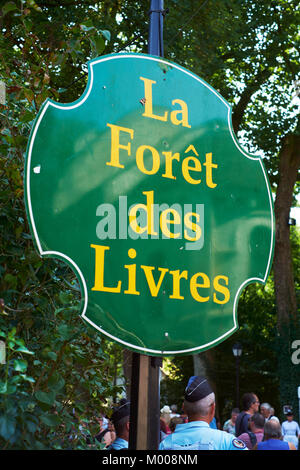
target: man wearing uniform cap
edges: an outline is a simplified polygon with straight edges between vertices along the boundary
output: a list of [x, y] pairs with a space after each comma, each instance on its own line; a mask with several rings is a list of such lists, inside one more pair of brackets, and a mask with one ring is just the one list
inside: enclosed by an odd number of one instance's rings
[[215, 413], [215, 395], [210, 385], [205, 377], [197, 376], [192, 376], [189, 380], [185, 392], [183, 408], [188, 417], [188, 423], [178, 424], [173, 434], [169, 435], [160, 443], [159, 450], [243, 450], [248, 449], [243, 442], [227, 432], [211, 428], [209, 424], [213, 418]]
[[119, 405], [114, 411], [112, 415], [111, 419], [114, 425], [116, 433], [116, 438], [112, 444], [106, 450], [115, 450], [128, 449], [129, 431], [130, 404], [130, 402], [125, 399], [122, 399], [119, 404]]

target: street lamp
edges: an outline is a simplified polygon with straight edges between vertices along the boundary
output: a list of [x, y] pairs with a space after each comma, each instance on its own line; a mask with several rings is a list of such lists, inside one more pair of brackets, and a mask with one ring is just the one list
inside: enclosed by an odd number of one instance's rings
[[240, 357], [242, 354], [242, 347], [240, 343], [235, 343], [232, 348], [232, 350], [233, 354], [236, 359], [236, 407], [240, 408], [239, 407], [239, 361]]

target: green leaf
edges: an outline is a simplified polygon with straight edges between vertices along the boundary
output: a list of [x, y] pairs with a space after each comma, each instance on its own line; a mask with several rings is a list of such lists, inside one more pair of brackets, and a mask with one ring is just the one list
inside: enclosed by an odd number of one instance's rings
[[12, 383], [8, 383], [7, 388], [7, 392], [5, 393], [10, 394], [14, 394], [16, 392], [17, 388], [17, 386], [16, 385]]
[[34, 441], [35, 445], [35, 448], [38, 450], [48, 450], [48, 448], [41, 442], [36, 440]]
[[[25, 396], [25, 398], [19, 400], [18, 403], [18, 407], [23, 411], [21, 412], [26, 412], [27, 410], [31, 411], [31, 407], [32, 403], [35, 407], [36, 402], [33, 403], [31, 400], [31, 397], [27, 396]], [[28, 412], [28, 416], [30, 415]]]
[[33, 434], [37, 430], [38, 426], [36, 424], [29, 421], [26, 421], [26, 425], [29, 432]]
[[17, 384], [21, 382], [22, 378], [22, 375], [24, 374], [19, 374], [17, 375], [16, 375], [11, 378], [10, 379], [10, 383], [15, 384]]
[[100, 36], [92, 36], [94, 37], [90, 37], [89, 40], [91, 47], [92, 56], [95, 57], [101, 54], [105, 46], [105, 44], [104, 39]]
[[106, 40], [110, 41], [111, 37], [111, 35], [110, 31], [106, 30], [100, 30], [101, 34], [103, 35]]
[[52, 391], [57, 392], [63, 388], [65, 384], [65, 380], [56, 372], [57, 373], [54, 373], [52, 377], [49, 379], [48, 384], [49, 387]]
[[94, 26], [88, 27], [83, 24], [82, 25], [81, 23], [80, 28], [83, 30], [81, 31], [88, 32], [95, 29], [95, 28]]
[[14, 326], [10, 332], [9, 331], [8, 338], [10, 339], [14, 339], [14, 338], [16, 334], [16, 329]]
[[37, 391], [34, 396], [38, 399], [37, 400], [48, 405], [53, 405], [53, 404], [55, 400], [55, 393], [53, 392], [49, 392], [49, 393], [41, 391]]
[[35, 114], [33, 112], [26, 110], [20, 117], [20, 121], [24, 123], [27, 123], [33, 121], [35, 117]]
[[101, 36], [97, 36], [95, 37], [94, 38], [94, 42], [97, 54], [101, 54], [105, 47], [105, 43], [103, 37]]
[[11, 1], [12, 2], [7, 2], [2, 8], [2, 10], [3, 16], [10, 12], [11, 11], [13, 11], [17, 9], [17, 7], [15, 3]]
[[20, 375], [22, 378], [24, 380], [31, 383], [35, 383], [35, 379], [32, 377], [28, 376], [25, 374], [20, 374]]
[[37, 429], [38, 428], [37, 424], [29, 420], [26, 420], [26, 425], [29, 432], [34, 433]]
[[15, 351], [20, 352], [27, 354], [33, 355], [35, 353], [29, 350], [24, 346], [21, 346], [17, 348], [16, 347]]
[[0, 394], [5, 394], [7, 391], [7, 382], [0, 382]]
[[27, 369], [28, 364], [26, 360], [19, 359], [15, 359], [17, 360], [14, 360], [14, 368], [16, 371], [25, 372]]
[[60, 335], [62, 340], [68, 340], [72, 337], [74, 333], [73, 329], [66, 324], [67, 323], [63, 323], [59, 325], [58, 330], [58, 331]]
[[59, 295], [59, 300], [64, 304], [70, 303], [71, 299], [72, 301], [72, 296], [66, 292], [60, 292]]
[[49, 358], [53, 360], [54, 361], [58, 360], [57, 359], [57, 354], [55, 352], [51, 351], [50, 350], [47, 354]]
[[45, 414], [40, 417], [42, 418], [40, 418], [43, 423], [50, 427], [59, 425], [60, 423], [60, 419], [57, 415], [53, 415]]
[[80, 24], [80, 29], [85, 32], [88, 32], [95, 29], [94, 25], [93, 24], [92, 20], [88, 20]]
[[0, 416], [0, 435], [6, 440], [8, 440], [14, 435], [16, 426], [16, 420], [11, 416], [7, 414], [3, 414], [5, 415]]

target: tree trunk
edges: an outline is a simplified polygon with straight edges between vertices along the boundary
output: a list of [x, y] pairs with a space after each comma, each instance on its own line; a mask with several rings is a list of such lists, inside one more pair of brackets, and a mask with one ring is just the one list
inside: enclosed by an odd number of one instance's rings
[[294, 185], [296, 184], [298, 170], [300, 163], [300, 153], [299, 149], [300, 139], [299, 133], [287, 135], [284, 139], [282, 147], [279, 156], [280, 160], [279, 167], [279, 180], [276, 194], [275, 207], [276, 230], [275, 235], [275, 249], [273, 266], [274, 272], [274, 282], [277, 312], [277, 325], [278, 335], [277, 339], [278, 355], [279, 392], [281, 405], [292, 405], [295, 409], [297, 405], [296, 389], [299, 384], [300, 374], [291, 360], [291, 344], [300, 332], [297, 320], [297, 307], [296, 294], [294, 282], [290, 236], [289, 216], [292, 203]]
[[297, 180], [298, 171], [300, 163], [300, 136], [295, 134], [291, 134], [284, 137], [282, 148], [279, 156], [280, 160], [279, 167], [279, 179], [275, 203], [275, 219], [276, 223], [274, 260], [273, 264], [274, 272], [274, 280], [277, 310], [277, 324], [279, 333], [289, 325], [291, 320], [295, 324], [296, 318], [297, 310], [292, 261], [290, 238], [290, 227], [288, 224], [289, 216], [292, 203], [294, 186]]
[[199, 376], [206, 376], [206, 366], [203, 354], [197, 354], [193, 355], [193, 361], [194, 375]]
[[204, 352], [193, 355], [194, 375], [198, 375], [203, 376], [207, 378], [211, 386], [214, 391], [216, 398], [216, 409], [215, 416], [218, 423], [220, 421], [219, 414], [218, 400], [217, 393], [217, 387], [215, 381], [214, 375], [215, 367], [215, 349], [213, 348]]

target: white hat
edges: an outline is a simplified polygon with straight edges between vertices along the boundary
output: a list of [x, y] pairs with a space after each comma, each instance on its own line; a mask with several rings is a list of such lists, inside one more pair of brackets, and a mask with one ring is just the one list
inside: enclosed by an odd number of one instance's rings
[[169, 406], [167, 405], [166, 405], [160, 410], [162, 414], [163, 413], [170, 413], [172, 412]]

